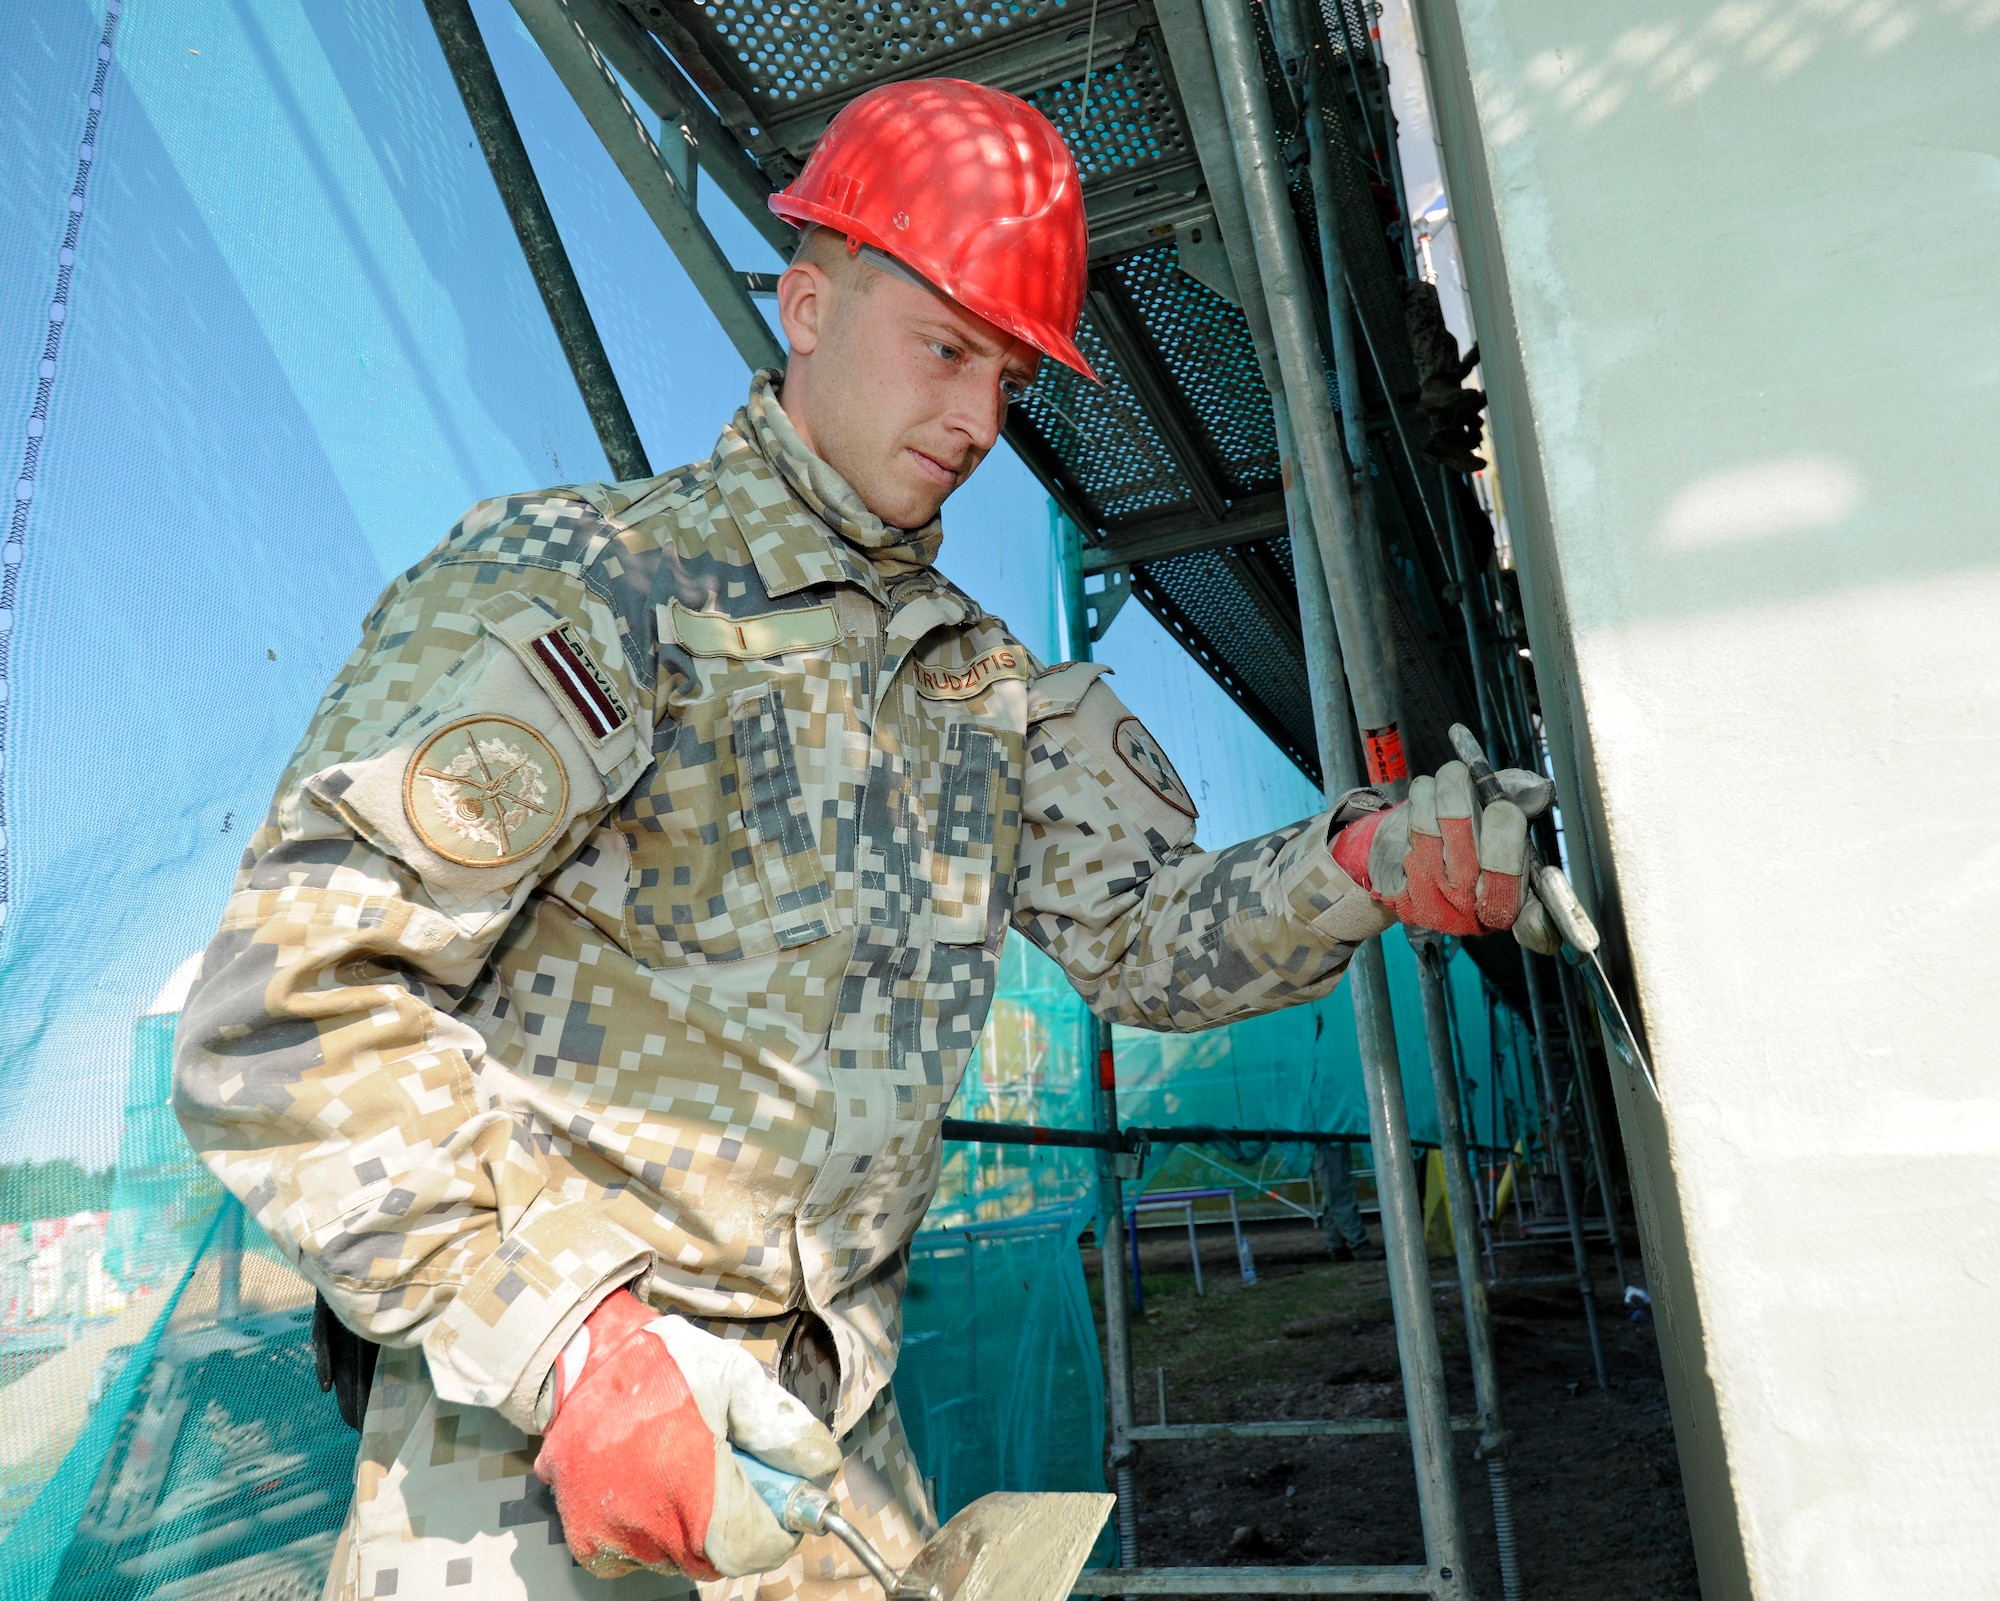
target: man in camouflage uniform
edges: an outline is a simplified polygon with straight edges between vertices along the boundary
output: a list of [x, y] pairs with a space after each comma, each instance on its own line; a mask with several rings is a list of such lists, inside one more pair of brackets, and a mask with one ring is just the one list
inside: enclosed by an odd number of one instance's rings
[[[1394, 838], [1373, 795], [1220, 853], [1192, 849], [1196, 808], [1164, 755], [1088, 663], [1049, 667], [936, 571], [939, 505], [995, 442], [1008, 391], [1046, 350], [1071, 363], [1085, 249], [1073, 167], [1039, 114], [994, 91], [918, 84], [879, 90], [849, 108], [1001, 128], [1044, 194], [992, 209], [1058, 233], [1012, 294], [1059, 302], [1040, 322], [915, 246], [887, 256], [851, 153], [832, 185], [852, 210], [807, 239], [780, 299], [794, 353], [784, 379], [762, 372], [708, 459], [642, 482], [562, 488], [482, 502], [380, 599], [281, 781], [183, 1015], [176, 1103], [194, 1145], [352, 1329], [383, 1347], [363, 1430], [356, 1498], [328, 1586], [331, 1597], [652, 1597], [685, 1594], [696, 1577], [781, 1563], [760, 1577], [708, 1580], [704, 1595], [878, 1599], [844, 1546], [761, 1528], [730, 1557], [704, 1503], [685, 1547], [578, 1535], [589, 1508], [563, 1477], [597, 1440], [564, 1398], [609, 1308], [662, 1332], [713, 1435], [723, 1498], [728, 1439], [757, 1444], [753, 1403], [797, 1409], [804, 1464], [824, 1442], [836, 1497], [892, 1564], [907, 1562], [933, 1523], [891, 1396], [908, 1246], [937, 1182], [940, 1121], [992, 1002], [998, 955], [1010, 926], [1056, 958], [1099, 1015], [1146, 1029], [1193, 1030], [1326, 994], [1359, 942], [1381, 931], [1428, 881], [1415, 865], [1435, 835], [1471, 895], [1463, 842], [1471, 812], [1444, 799]], [[727, 1406], [702, 1388], [723, 1341], [751, 1357]], [[605, 1420], [601, 1456], [626, 1449]], [[931, 139], [906, 160], [946, 160]]]

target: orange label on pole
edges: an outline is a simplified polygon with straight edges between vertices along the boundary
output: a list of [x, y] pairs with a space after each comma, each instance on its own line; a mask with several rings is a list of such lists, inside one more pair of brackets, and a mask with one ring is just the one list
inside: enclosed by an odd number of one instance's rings
[[1098, 1059], [1099, 1087], [1105, 1090], [1115, 1089], [1115, 1059], [1113, 1049], [1105, 1048], [1099, 1051]]
[[1363, 742], [1369, 780], [1373, 785], [1398, 781], [1408, 777], [1408, 769], [1398, 726], [1392, 723], [1382, 728], [1363, 731]]

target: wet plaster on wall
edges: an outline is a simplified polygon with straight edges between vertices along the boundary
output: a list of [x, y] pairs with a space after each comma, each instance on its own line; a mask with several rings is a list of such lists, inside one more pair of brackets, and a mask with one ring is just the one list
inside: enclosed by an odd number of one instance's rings
[[1659, 1111], [1620, 1087], [1651, 1266], [1665, 1289], [1663, 1338], [1707, 1592], [1824, 1598], [1975, 1591], [2000, 1461], [2000, 1356], [1988, 1334], [2000, 1309], [2000, 1078], [1991, 1067], [2000, 1009], [1992, 977], [2000, 878], [1989, 799], [2000, 776], [2000, 529], [1965, 419], [1994, 413], [2000, 353], [1989, 266], [2000, 250], [2000, 172], [1989, 88], [2000, 68], [2000, 6], [1731, 5], [1631, 12], [1567, 3], [1430, 0], [1419, 16], [1474, 293], [1538, 668], [1601, 906], [1615, 885], [1666, 1097]]

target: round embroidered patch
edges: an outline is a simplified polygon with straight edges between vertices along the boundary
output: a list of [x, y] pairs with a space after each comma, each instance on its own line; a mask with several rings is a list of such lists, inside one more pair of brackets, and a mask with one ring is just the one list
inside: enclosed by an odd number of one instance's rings
[[1120, 720], [1114, 731], [1114, 747], [1128, 768], [1151, 790], [1170, 806], [1190, 818], [1199, 816], [1195, 802], [1164, 753], [1137, 718], [1128, 715]]
[[521, 860], [545, 844], [564, 816], [567, 804], [567, 777], [556, 751], [540, 733], [511, 718], [488, 714], [460, 719], [427, 738], [412, 758], [403, 784], [406, 816], [423, 844], [446, 860], [463, 866], [499, 866]]

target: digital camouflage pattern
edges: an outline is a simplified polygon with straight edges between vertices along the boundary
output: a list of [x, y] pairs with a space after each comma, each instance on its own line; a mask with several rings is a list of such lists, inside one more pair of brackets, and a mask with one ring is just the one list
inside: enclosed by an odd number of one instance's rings
[[[681, 1575], [639, 1571], [611, 1581], [595, 1578], [571, 1559], [550, 1489], [531, 1470], [539, 1441], [490, 1409], [444, 1401], [429, 1381], [421, 1349], [404, 1347], [382, 1353], [361, 1446], [356, 1494], [330, 1572], [325, 1601], [357, 1601], [358, 1597], [467, 1596], [483, 1601], [698, 1601], [883, 1601], [879, 1587], [840, 1539], [808, 1536], [782, 1568], [751, 1579], [726, 1579], [697, 1585]], [[912, 1560], [937, 1526], [890, 1390], [884, 1389], [843, 1439], [844, 1464], [829, 1488], [848, 1518], [898, 1571]], [[788, 1320], [713, 1325], [736, 1336], [808, 1403], [830, 1408], [839, 1384], [831, 1354], [786, 1338]]]
[[638, 483], [559, 489], [484, 502], [382, 596], [281, 781], [183, 1015], [176, 1060], [176, 1107], [195, 1147], [353, 1329], [392, 1348], [417, 1349], [438, 1405], [497, 1410], [489, 1430], [532, 1431], [553, 1356], [595, 1303], [621, 1283], [720, 1332], [781, 1318], [830, 1341], [835, 1434], [860, 1428], [889, 1384], [909, 1242], [933, 1195], [941, 1119], [992, 1003], [1000, 945], [1010, 923], [1054, 957], [1099, 1014], [1147, 1029], [1191, 1030], [1323, 995], [1386, 915], [1330, 859], [1326, 815], [1216, 853], [1193, 850], [1193, 809], [1171, 768], [1088, 663], [1049, 669], [931, 566], [941, 533], [889, 530], [802, 444], [763, 373], [709, 460]]

